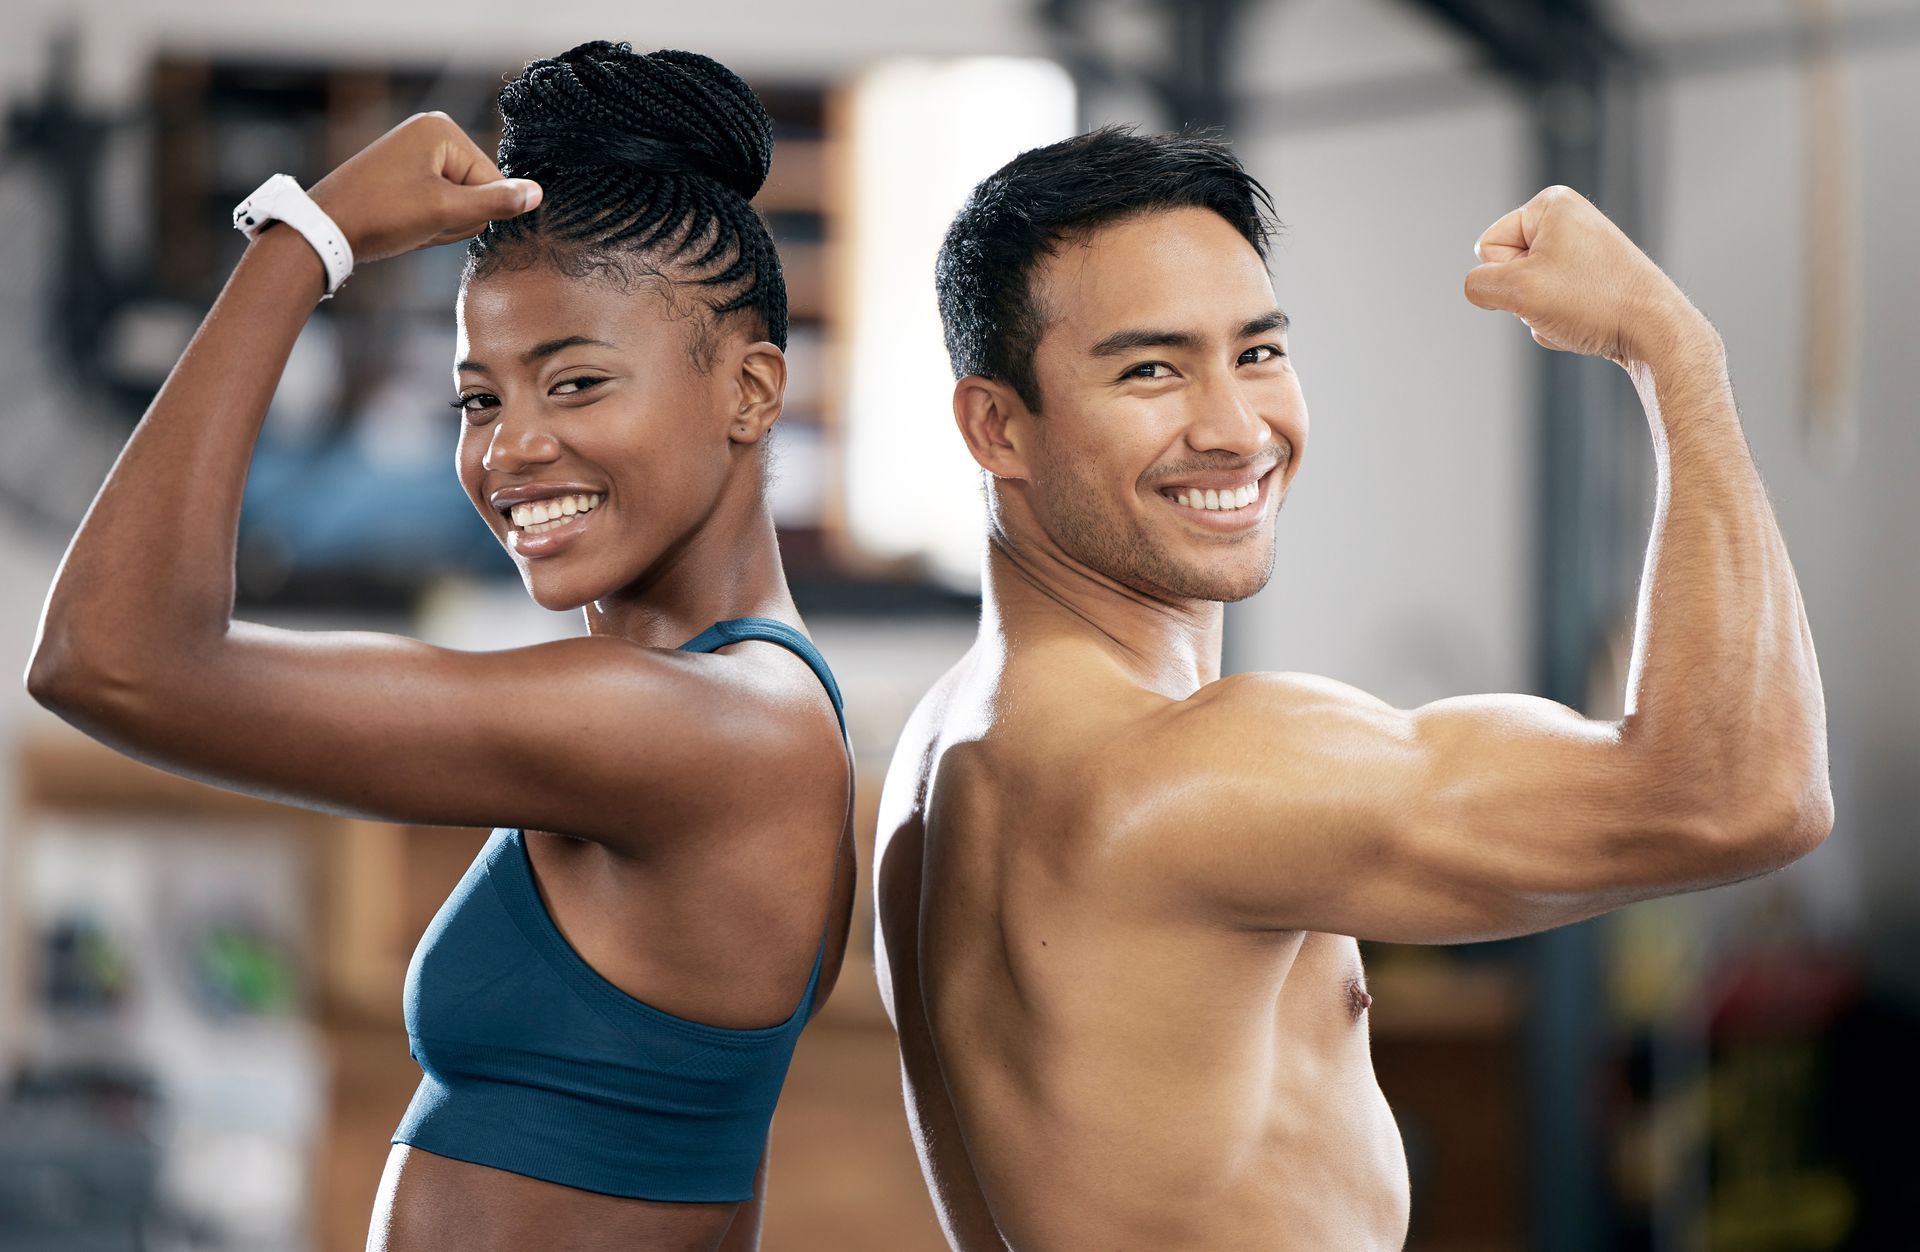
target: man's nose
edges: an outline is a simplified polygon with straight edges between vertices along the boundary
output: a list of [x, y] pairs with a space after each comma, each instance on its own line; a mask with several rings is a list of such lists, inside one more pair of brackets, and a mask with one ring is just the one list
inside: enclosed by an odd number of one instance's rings
[[1236, 380], [1230, 374], [1214, 377], [1194, 395], [1196, 407], [1188, 428], [1187, 441], [1197, 451], [1223, 451], [1245, 456], [1258, 454], [1273, 438], [1272, 430]]

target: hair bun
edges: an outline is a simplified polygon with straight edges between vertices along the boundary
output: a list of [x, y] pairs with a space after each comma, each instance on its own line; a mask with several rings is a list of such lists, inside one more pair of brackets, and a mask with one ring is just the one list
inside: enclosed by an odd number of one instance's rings
[[750, 200], [766, 181], [773, 151], [771, 120], [754, 92], [732, 71], [705, 55], [675, 49], [637, 54], [627, 42], [586, 41], [556, 57], [535, 60], [502, 88], [499, 99], [503, 128], [497, 163], [505, 175], [538, 177], [540, 169], [625, 164], [665, 175], [705, 175]]

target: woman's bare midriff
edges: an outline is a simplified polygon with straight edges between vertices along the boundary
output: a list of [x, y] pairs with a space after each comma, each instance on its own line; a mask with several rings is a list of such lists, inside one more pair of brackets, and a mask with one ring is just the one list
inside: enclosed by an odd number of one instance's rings
[[397, 1143], [390, 1152], [374, 1208], [367, 1243], [368, 1252], [590, 1252], [714, 1252], [724, 1238], [739, 1204], [660, 1202], [598, 1194], [434, 1154]]

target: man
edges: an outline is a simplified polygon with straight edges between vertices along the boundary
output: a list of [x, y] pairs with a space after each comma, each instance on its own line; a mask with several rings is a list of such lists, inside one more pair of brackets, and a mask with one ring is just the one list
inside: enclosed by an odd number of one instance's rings
[[1107, 129], [1023, 154], [979, 186], [950, 229], [937, 269], [960, 434], [988, 477], [989, 543], [978, 641], [926, 697], [907, 726], [883, 795], [877, 893], [881, 983], [901, 1041], [909, 1117], [940, 1217], [955, 1248], [1063, 1252], [1091, 1249], [1399, 1249], [1408, 1228], [1408, 1181], [1400, 1135], [1371, 1070], [1359, 939], [1442, 944], [1535, 932], [1650, 898], [1772, 871], [1816, 846], [1831, 828], [1822, 691], [1795, 580], [1740, 430], [1716, 332], [1665, 275], [1589, 203], [1565, 188], [1548, 188], [1482, 236], [1467, 298], [1520, 316], [1545, 347], [1609, 357], [1629, 370], [1647, 410], [1657, 454], [1660, 501], [1644, 574], [1624, 719], [1606, 723], [1527, 695], [1466, 696], [1403, 711], [1341, 683], [1299, 674], [1219, 675], [1222, 604], [1259, 591], [1274, 567], [1275, 516], [1303, 460], [1309, 424], [1265, 262], [1267, 196], [1220, 143]]

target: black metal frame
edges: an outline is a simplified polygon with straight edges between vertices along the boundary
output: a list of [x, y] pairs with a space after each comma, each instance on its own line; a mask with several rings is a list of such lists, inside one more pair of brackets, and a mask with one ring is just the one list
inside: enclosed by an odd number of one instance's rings
[[[1621, 607], [1621, 560], [1615, 544], [1633, 529], [1630, 511], [1638, 506], [1607, 469], [1620, 463], [1639, 430], [1622, 418], [1621, 382], [1608, 364], [1556, 352], [1540, 353], [1535, 666], [1537, 693], [1577, 709], [1587, 705], [1593, 661]], [[1600, 921], [1544, 931], [1517, 945], [1529, 981], [1525, 1028], [1529, 1246], [1584, 1252], [1610, 1246], [1615, 1220], [1605, 1173], [1603, 1113], [1596, 1088], [1608, 1047]], [[1491, 68], [1527, 99], [1540, 184], [1568, 184], [1605, 208], [1630, 236], [1639, 234], [1636, 207], [1611, 178], [1620, 168], [1617, 103], [1631, 116], [1639, 58], [1607, 21], [1595, 0], [1408, 0], [1478, 47]]]

